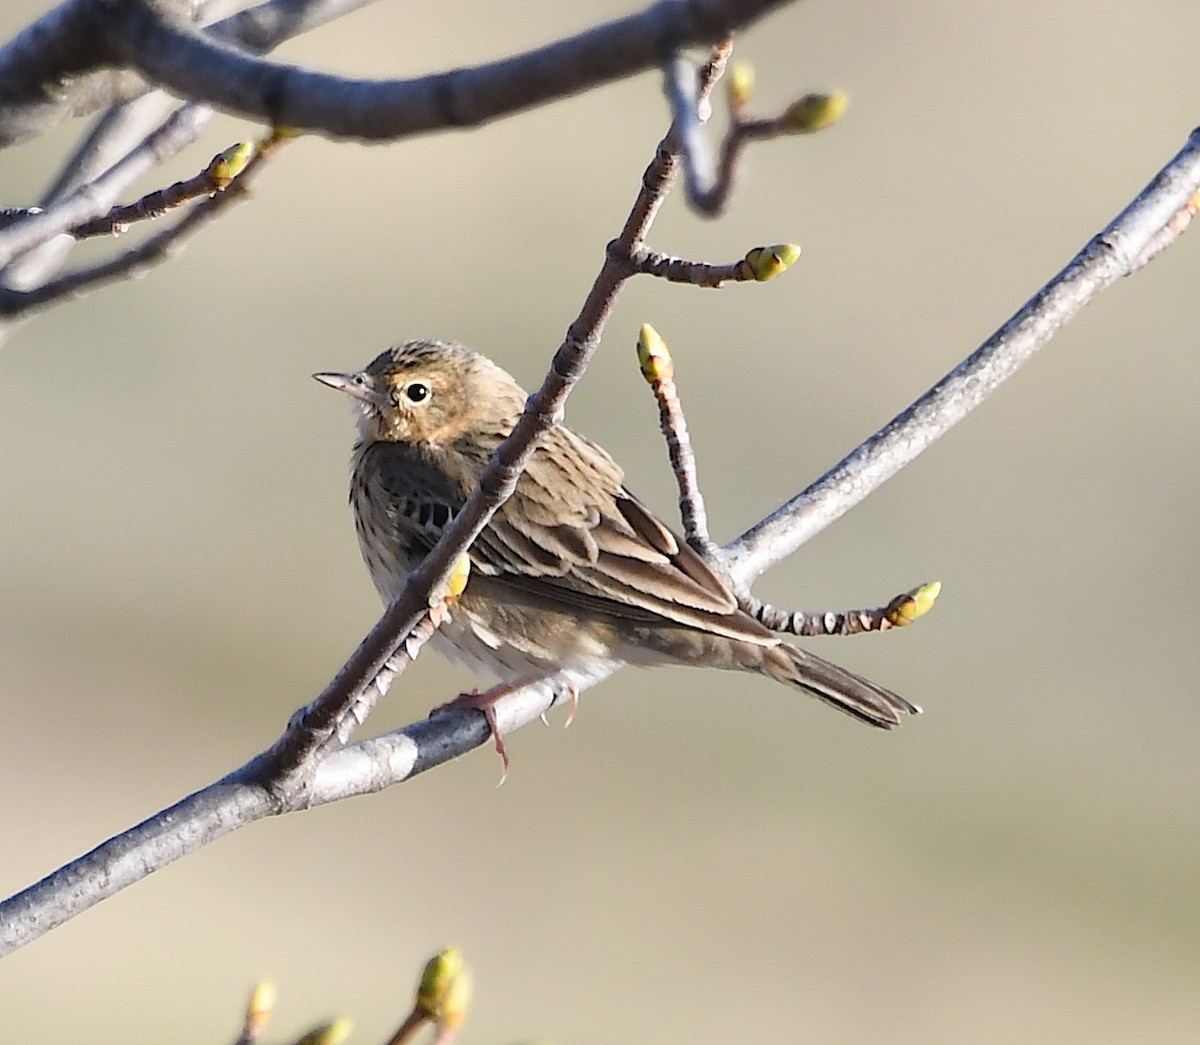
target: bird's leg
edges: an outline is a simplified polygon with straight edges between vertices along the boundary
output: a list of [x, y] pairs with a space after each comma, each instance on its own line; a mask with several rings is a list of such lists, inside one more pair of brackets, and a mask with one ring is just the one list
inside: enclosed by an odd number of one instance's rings
[[[577, 685], [572, 682], [568, 682], [556, 697], [562, 693], [566, 694], [570, 702], [570, 708], [564, 728], [569, 727], [574, 720], [579, 707], [579, 693]], [[539, 716], [543, 725], [549, 726], [548, 714], [550, 709], [549, 707]]]
[[577, 685], [573, 682], [567, 682], [566, 687], [567, 696], [570, 702], [570, 710], [563, 728], [569, 727], [575, 719], [578, 710], [579, 702], [579, 691]]
[[434, 709], [430, 715], [448, 710], [473, 709], [484, 713], [497, 753], [502, 758], [503, 768], [500, 784], [504, 783], [508, 774], [510, 763], [505, 742], [499, 729], [494, 707], [498, 700], [524, 685], [528, 680], [516, 680], [509, 682], [501, 683], [481, 692], [477, 690], [461, 694], [453, 700]]
[[[506, 780], [510, 764], [505, 741], [499, 729], [494, 706], [501, 698], [535, 680], [534, 678], [522, 678], [498, 684], [482, 692], [476, 690], [461, 694], [452, 701], [434, 708], [431, 715], [449, 710], [470, 709], [481, 711], [484, 715], [497, 752], [502, 759], [503, 769], [501, 784]], [[566, 724], [570, 725], [578, 711], [579, 693], [576, 683], [568, 682], [564, 690], [570, 702], [570, 710]]]

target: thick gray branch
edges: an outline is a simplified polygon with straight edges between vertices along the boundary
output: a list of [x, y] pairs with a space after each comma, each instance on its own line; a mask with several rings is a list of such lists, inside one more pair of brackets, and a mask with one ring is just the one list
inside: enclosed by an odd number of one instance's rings
[[[86, 115], [137, 97], [150, 89], [144, 78], [131, 70], [99, 67], [119, 64], [104, 30], [112, 16], [111, 5], [103, 0], [69, 0], [37, 20], [0, 49], [0, 148], [43, 133], [66, 117]], [[285, 40], [366, 5], [374, 0], [269, 0], [258, 7], [232, 15], [205, 30], [214, 38], [263, 54]], [[231, 5], [223, 0], [197, 0], [193, 14], [200, 21], [216, 17]]]
[[1185, 209], [1200, 185], [1200, 131], [1194, 129], [1183, 149], [1112, 223], [1089, 242], [1074, 259], [961, 364], [822, 477], [741, 536], [730, 547], [730, 569], [749, 582], [802, 545], [874, 491], [975, 409], [1105, 288], [1144, 265], [1150, 252], [1169, 234], [1175, 239], [1186, 225], [1176, 229], [1174, 219]]
[[104, 25], [108, 45], [118, 60], [179, 95], [273, 125], [306, 129], [341, 138], [389, 140], [438, 129], [471, 126], [658, 66], [682, 47], [714, 43], [790, 0], [665, 0], [637, 14], [605, 24], [556, 43], [496, 62], [415, 79], [365, 82], [266, 61], [235, 51], [169, 14], [158, 0], [113, 0], [114, 12]]

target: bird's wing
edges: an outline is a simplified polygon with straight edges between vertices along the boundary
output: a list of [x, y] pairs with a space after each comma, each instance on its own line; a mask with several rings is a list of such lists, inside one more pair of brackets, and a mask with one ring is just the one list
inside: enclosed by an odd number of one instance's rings
[[[518, 482], [514, 495], [503, 505], [469, 550], [473, 570], [521, 596], [559, 604], [566, 610], [588, 611], [651, 624], [677, 624], [770, 646], [779, 640], [756, 620], [741, 611], [726, 584], [703, 559], [623, 487], [621, 470], [602, 449], [563, 427], [548, 432]], [[460, 507], [468, 492], [448, 477], [446, 470], [394, 443], [378, 471], [392, 521], [415, 547], [428, 552]]]
[[579, 608], [649, 623], [672, 623], [769, 645], [778, 642], [771, 632], [738, 609], [735, 597], [711, 567], [623, 486], [621, 470], [602, 449], [567, 429], [559, 428], [549, 433], [534, 455], [515, 492], [479, 538], [471, 554], [485, 571], [515, 588]]

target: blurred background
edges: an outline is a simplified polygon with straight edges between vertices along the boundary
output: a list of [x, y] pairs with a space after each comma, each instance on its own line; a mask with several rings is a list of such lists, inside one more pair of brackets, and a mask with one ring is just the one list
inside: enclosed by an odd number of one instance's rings
[[[1105, 294], [984, 407], [904, 473], [758, 583], [763, 598], [806, 608], [870, 605], [933, 577], [946, 585], [936, 612], [908, 631], [811, 644], [923, 704], [926, 716], [883, 735], [759, 679], [677, 670], [626, 672], [585, 695], [577, 722], [513, 735], [514, 771], [499, 791], [497, 758], [483, 750], [387, 793], [252, 826], [155, 875], [12, 956], [0, 968], [0, 1039], [20, 1042], [232, 1041], [252, 982], [271, 975], [282, 992], [271, 1040], [341, 1013], [357, 1019], [357, 1042], [383, 1041], [402, 1015], [424, 958], [455, 941], [476, 971], [476, 1000], [462, 1042], [1194, 1042], [1200, 1019], [1200, 785], [1197, 623], [1200, 594], [1196, 294], [1200, 245], [1190, 236], [1142, 273]], [[381, 146], [299, 141], [258, 181], [256, 192], [167, 266], [36, 318], [0, 351], [0, 683], [5, 717], [0, 892], [7, 895], [246, 760], [322, 687], [381, 611], [358, 554], [346, 498], [351, 409], [308, 375], [360, 366], [390, 342], [426, 335], [464, 339], [535, 385], [588, 287], [668, 119], [657, 76], [649, 74], [486, 127]], [[652, 321], [673, 347], [715, 535], [728, 541], [818, 475], [965, 357], [1109, 220], [1181, 146], [1198, 117], [1200, 9], [1193, 3], [838, 4], [814, 0], [786, 8], [739, 39], [736, 55], [757, 68], [755, 108], [769, 115], [806, 90], [844, 86], [853, 103], [836, 129], [755, 147], [729, 214], [708, 223], [671, 197], [650, 239], [653, 248], [724, 263], [758, 244], [794, 239], [805, 254], [781, 281], [712, 292], [638, 279], [626, 292], [568, 419], [623, 460], [633, 489], [673, 520], [674, 486], [632, 350], [639, 324]], [[282, 48], [279, 57], [347, 75], [408, 76], [497, 58], [642, 7], [634, 2], [403, 5], [387, 0]], [[473, 681], [430, 655], [422, 658], [369, 724], [378, 732], [420, 716]], [[33, 203], [81, 128], [77, 123], [3, 155], [4, 204]], [[198, 171], [213, 153], [255, 129], [226, 118], [145, 191]], [[0, 13], [6, 40], [45, 5], [11, 0]]]

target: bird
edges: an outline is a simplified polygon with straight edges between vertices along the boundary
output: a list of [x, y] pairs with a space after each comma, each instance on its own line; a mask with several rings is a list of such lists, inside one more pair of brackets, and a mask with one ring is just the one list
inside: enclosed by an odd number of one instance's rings
[[[514, 687], [566, 672], [573, 704], [578, 688], [624, 663], [648, 667], [677, 664], [756, 673], [805, 692], [872, 726], [890, 730], [921, 709], [887, 688], [783, 640], [744, 610], [720, 573], [625, 487], [623, 470], [601, 446], [560, 423], [542, 435], [515, 487], [470, 548], [467, 586], [429, 641], [438, 652], [498, 682], [483, 693], [464, 694], [452, 704], [483, 710], [507, 771], [508, 756], [491, 706]], [[528, 396], [511, 375], [481, 353], [449, 340], [410, 340], [382, 352], [360, 372], [317, 372], [313, 378], [350, 396], [356, 408], [357, 432], [351, 455], [350, 501], [361, 554], [385, 605], [399, 597], [408, 575], [430, 551], [473, 491], [494, 450], [511, 433]]]

